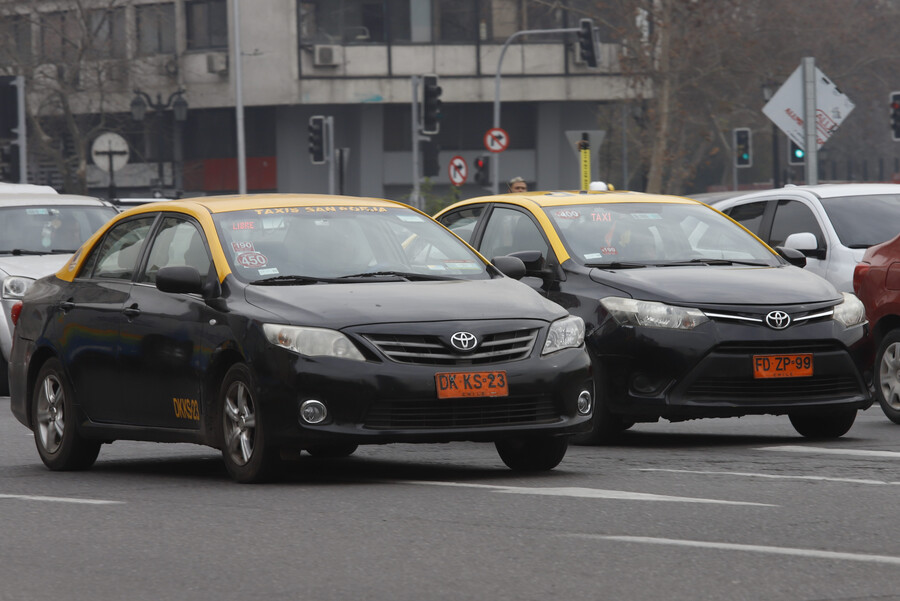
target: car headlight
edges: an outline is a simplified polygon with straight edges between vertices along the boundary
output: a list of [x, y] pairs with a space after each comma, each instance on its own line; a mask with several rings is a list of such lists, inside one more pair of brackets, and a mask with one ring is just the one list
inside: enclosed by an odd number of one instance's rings
[[5, 279], [2, 286], [2, 298], [7, 299], [21, 299], [34, 282], [34, 279], [20, 276], [12, 276]]
[[833, 319], [848, 327], [860, 324], [864, 322], [866, 318], [865, 313], [865, 308], [862, 302], [853, 294], [844, 292], [842, 302], [834, 307]]
[[579, 316], [570, 316], [554, 321], [550, 326], [545, 344], [542, 351], [542, 355], [546, 355], [567, 348], [573, 348], [578, 347], [583, 343], [585, 330], [584, 322]]
[[291, 326], [279, 324], [263, 324], [263, 330], [268, 341], [275, 345], [305, 356], [326, 356], [361, 361], [366, 360], [363, 356], [348, 338], [340, 332], [328, 329]]
[[617, 297], [609, 297], [601, 300], [601, 303], [619, 324], [661, 328], [690, 330], [707, 321], [707, 316], [701, 311], [697, 309], [669, 305], [659, 302], [647, 301]]

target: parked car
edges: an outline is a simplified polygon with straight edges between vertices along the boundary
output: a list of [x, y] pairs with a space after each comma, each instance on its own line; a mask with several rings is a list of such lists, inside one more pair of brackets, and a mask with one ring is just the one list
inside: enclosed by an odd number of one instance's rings
[[853, 292], [853, 271], [867, 248], [892, 238], [900, 232], [900, 184], [876, 184], [853, 183], [849, 184], [826, 184], [811, 186], [792, 186], [753, 193], [715, 202], [713, 206], [742, 224], [772, 247], [782, 246], [799, 250], [807, 257], [807, 269], [829, 280], [841, 291]]
[[781, 256], [722, 214], [697, 201], [677, 197], [626, 192], [587, 193], [537, 192], [467, 199], [442, 210], [435, 218], [494, 261], [507, 256], [521, 257], [527, 268], [526, 277], [542, 294], [585, 320], [587, 347], [594, 360], [595, 398], [594, 431], [584, 442], [603, 442], [637, 422], [765, 414], [786, 414], [802, 436], [820, 438], [840, 437], [850, 429], [857, 412], [873, 403], [864, 368], [865, 317], [861, 302], [852, 294], [839, 292], [826, 280], [789, 262], [804, 263], [800, 252], [784, 249]]
[[890, 240], [873, 246], [866, 250], [861, 262], [856, 266], [854, 274], [854, 289], [865, 307], [870, 326], [872, 346], [874, 353], [874, 383], [876, 398], [885, 414], [892, 422], [900, 424], [900, 236], [896, 236]]
[[11, 351], [13, 325], [10, 311], [36, 279], [54, 273], [64, 265], [68, 257], [78, 249], [84, 241], [116, 213], [112, 205], [96, 198], [74, 195], [57, 194], [51, 187], [49, 193], [41, 190], [44, 186], [7, 184], [0, 189], [0, 299], [3, 315], [0, 319], [0, 395], [8, 395], [8, 363]]
[[[143, 205], [122, 213], [97, 233], [60, 271], [37, 282], [25, 296], [16, 330], [11, 373], [11, 409], [19, 421], [32, 429], [41, 459], [51, 470], [80, 469], [93, 465], [102, 443], [122, 439], [193, 442], [219, 448], [231, 477], [240, 482], [262, 481], [276, 474], [282, 451], [306, 450], [315, 455], [345, 456], [362, 444], [471, 440], [493, 442], [503, 462], [514, 470], [552, 470], [566, 454], [568, 435], [589, 429], [592, 406], [591, 364], [583, 344], [583, 321], [492, 266], [429, 217], [397, 202], [336, 196], [252, 195], [200, 198]], [[513, 258], [503, 268], [521, 278], [525, 265]]]

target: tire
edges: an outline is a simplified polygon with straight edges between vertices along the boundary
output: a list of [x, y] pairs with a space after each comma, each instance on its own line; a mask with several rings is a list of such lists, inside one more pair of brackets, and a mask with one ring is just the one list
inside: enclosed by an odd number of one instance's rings
[[591, 431], [574, 435], [571, 439], [572, 444], [581, 445], [601, 445], [614, 443], [620, 439], [622, 432], [633, 426], [634, 422], [610, 412], [609, 407], [610, 390], [603, 369], [597, 360], [591, 352], [593, 375], [594, 373], [594, 406], [591, 421]]
[[0, 354], [0, 396], [9, 396], [10, 392], [9, 383], [9, 364]]
[[556, 467], [561, 461], [565, 455], [568, 447], [568, 437], [536, 437], [532, 438], [511, 439], [496, 441], [495, 446], [500, 457], [507, 466], [514, 471], [529, 472], [549, 471]]
[[101, 442], [84, 439], [77, 430], [77, 422], [73, 389], [64, 371], [61, 363], [55, 358], [50, 358], [42, 367], [38, 375], [32, 399], [32, 427], [36, 446], [43, 463], [50, 469], [56, 471], [71, 471], [89, 469], [94, 463], [100, 450]]
[[832, 439], [841, 437], [850, 430], [857, 416], [857, 408], [828, 411], [816, 414], [793, 414], [789, 416], [791, 423], [797, 432], [806, 438], [817, 439]]
[[881, 407], [886, 416], [894, 423], [900, 424], [900, 328], [888, 332], [880, 344], [875, 359], [875, 382], [876, 396]]
[[239, 483], [256, 483], [270, 480], [276, 475], [280, 466], [280, 451], [267, 445], [259, 405], [254, 398], [255, 388], [250, 370], [246, 365], [239, 363], [231, 367], [226, 374], [221, 385], [218, 402], [220, 413], [223, 438], [221, 451], [226, 468], [232, 478]]
[[309, 454], [318, 458], [341, 458], [351, 456], [358, 448], [358, 444], [327, 444], [319, 445], [306, 449]]

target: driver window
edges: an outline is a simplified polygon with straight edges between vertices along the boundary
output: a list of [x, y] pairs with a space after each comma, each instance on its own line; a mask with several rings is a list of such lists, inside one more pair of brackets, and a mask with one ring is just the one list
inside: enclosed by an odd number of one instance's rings
[[163, 221], [152, 244], [146, 268], [140, 280], [142, 282], [156, 283], [156, 274], [160, 268], [170, 266], [190, 266], [197, 269], [202, 279], [206, 279], [211, 262], [203, 241], [203, 236], [194, 224], [182, 219], [173, 217], [167, 217]]
[[129, 220], [116, 225], [107, 233], [102, 242], [88, 258], [79, 276], [88, 276], [93, 268], [92, 277], [97, 278], [127, 280], [131, 280], [134, 273], [141, 249], [155, 219], [155, 215], [141, 218]]
[[539, 250], [544, 258], [547, 258], [549, 248], [540, 231], [528, 215], [520, 211], [504, 208], [494, 208], [486, 227], [481, 246], [481, 252], [489, 261], [494, 257], [501, 256], [520, 251]]
[[814, 234], [819, 248], [824, 248], [824, 238], [823, 233], [813, 212], [804, 204], [795, 200], [779, 200], [777, 207], [769, 241], [769, 245], [773, 247], [783, 245], [788, 236], [794, 233], [809, 232]]

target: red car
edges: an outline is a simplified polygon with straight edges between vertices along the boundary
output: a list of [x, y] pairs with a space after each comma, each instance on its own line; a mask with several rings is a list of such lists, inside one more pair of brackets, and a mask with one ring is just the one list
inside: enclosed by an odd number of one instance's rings
[[870, 325], [870, 338], [874, 355], [874, 382], [877, 398], [886, 416], [895, 423], [900, 424], [900, 234], [891, 240], [869, 247], [854, 272], [853, 284], [855, 293], [864, 304]]

